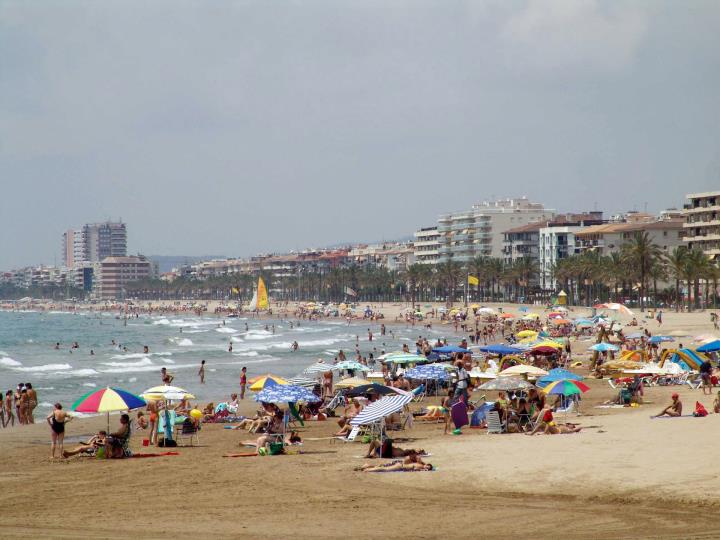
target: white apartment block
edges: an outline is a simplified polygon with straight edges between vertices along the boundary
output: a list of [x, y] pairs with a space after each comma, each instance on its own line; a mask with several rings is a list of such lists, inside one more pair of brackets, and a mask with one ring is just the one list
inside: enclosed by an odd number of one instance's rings
[[526, 197], [485, 202], [475, 205], [468, 211], [443, 215], [438, 220], [439, 246], [439, 262], [451, 260], [464, 263], [478, 256], [504, 258], [504, 232], [533, 222], [552, 220], [555, 211], [546, 208], [540, 203], [532, 203]]
[[538, 255], [540, 275], [540, 287], [546, 291], [555, 290], [557, 285], [554, 273], [555, 267], [559, 261], [577, 253], [576, 240], [575, 235], [585, 227], [579, 226], [555, 226], [553, 227], [544, 227], [539, 230], [539, 242]]
[[415, 262], [421, 264], [436, 264], [439, 258], [440, 236], [437, 226], [422, 228], [415, 232], [413, 245]]
[[684, 240], [689, 248], [699, 247], [711, 259], [716, 260], [720, 259], [720, 191], [689, 194], [685, 197], [690, 200], [685, 206], [682, 212], [685, 221], [683, 225], [685, 233]]

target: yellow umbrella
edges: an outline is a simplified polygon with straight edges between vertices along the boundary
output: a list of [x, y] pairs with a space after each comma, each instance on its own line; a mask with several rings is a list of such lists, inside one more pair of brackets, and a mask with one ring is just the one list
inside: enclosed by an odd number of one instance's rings
[[516, 336], [517, 337], [522, 339], [527, 338], [533, 338], [537, 337], [538, 333], [537, 331], [528, 330], [524, 330], [522, 331], [517, 333]]
[[268, 381], [272, 381], [277, 384], [284, 385], [289, 385], [288, 381], [282, 378], [272, 374], [268, 374], [252, 378], [249, 382], [251, 383], [250, 390], [254, 392], [257, 392], [265, 388]]
[[479, 309], [480, 307], [480, 305], [478, 304], [472, 304], [470, 307], [473, 309]]
[[540, 315], [536, 313], [528, 313], [522, 318], [525, 319], [539, 319], [540, 317]]
[[545, 340], [547, 341], [542, 341], [533, 345], [533, 348], [538, 347], [551, 347], [559, 349], [563, 348], [563, 345], [558, 343], [558, 342], [550, 340]]
[[364, 385], [369, 384], [368, 380], [355, 377], [344, 379], [339, 381], [339, 382], [335, 384], [335, 388], [352, 388]]
[[514, 366], [510, 367], [500, 372], [499, 376], [504, 377], [504, 376], [527, 375], [535, 376], [540, 377], [548, 374], [548, 372], [540, 368], [534, 366], [521, 364]]

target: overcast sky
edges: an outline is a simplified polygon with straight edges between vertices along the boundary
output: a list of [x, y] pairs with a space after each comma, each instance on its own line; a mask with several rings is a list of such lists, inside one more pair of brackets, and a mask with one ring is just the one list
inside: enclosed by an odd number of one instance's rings
[[59, 261], [62, 230], [87, 222], [120, 217], [128, 224], [130, 251], [151, 254], [222, 254], [239, 256], [353, 241], [397, 238], [434, 223], [439, 213], [462, 209], [491, 196], [527, 196], [563, 211], [602, 209], [609, 213], [631, 209], [655, 211], [683, 204], [685, 193], [720, 189], [720, 11], [719, 1], [431, 1], [127, 1], [0, 1], [0, 268]]

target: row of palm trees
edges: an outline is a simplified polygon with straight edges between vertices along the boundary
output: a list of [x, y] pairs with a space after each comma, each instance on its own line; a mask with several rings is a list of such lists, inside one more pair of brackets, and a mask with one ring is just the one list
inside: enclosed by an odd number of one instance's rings
[[[593, 249], [561, 259], [548, 273], [549, 281], [555, 284], [550, 291], [540, 289], [540, 267], [535, 259], [523, 258], [510, 263], [494, 257], [477, 257], [464, 264], [450, 260], [433, 265], [413, 264], [400, 272], [368, 265], [354, 265], [332, 268], [319, 268], [290, 275], [263, 270], [259, 273], [275, 300], [360, 301], [407, 301], [414, 307], [419, 302], [445, 300], [449, 305], [461, 300], [480, 301], [549, 301], [552, 295], [562, 289], [567, 292], [569, 303], [589, 305], [597, 301], [623, 301], [638, 304], [643, 310], [650, 297], [653, 304], [674, 305], [678, 308], [686, 301], [688, 309], [717, 304], [716, 292], [720, 269], [699, 250], [680, 247], [666, 255], [643, 231], [629, 238], [619, 251], [606, 256]], [[258, 274], [231, 274], [199, 280], [188, 277], [178, 278], [172, 282], [149, 280], [128, 284], [126, 295], [146, 299], [217, 299], [250, 300], [257, 281]], [[468, 276], [478, 278], [478, 285], [468, 285]], [[692, 293], [683, 295], [683, 290]]]

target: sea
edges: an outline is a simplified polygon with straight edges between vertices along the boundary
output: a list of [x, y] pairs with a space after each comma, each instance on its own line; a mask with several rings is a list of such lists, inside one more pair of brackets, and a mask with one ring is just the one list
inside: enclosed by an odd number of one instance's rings
[[[173, 383], [195, 394], [199, 403], [225, 401], [231, 392], [238, 392], [241, 367], [247, 367], [248, 377], [271, 373], [284, 377], [297, 376], [307, 367], [320, 359], [331, 363], [340, 350], [344, 350], [348, 359], [355, 359], [356, 344], [363, 356], [400, 350], [405, 342], [412, 348], [419, 335], [434, 339], [445, 336], [449, 328], [429, 329], [400, 325], [389, 326], [386, 336], [380, 336], [380, 322], [353, 321], [349, 326], [344, 319], [327, 319], [319, 321], [294, 320], [292, 329], [289, 320], [184, 315], [178, 316], [142, 315], [125, 321], [116, 314], [101, 312], [62, 312], [0, 311], [0, 389], [4, 392], [29, 381], [38, 392], [38, 416], [49, 411], [55, 402], [60, 402], [67, 408], [82, 395], [94, 389], [113, 386], [138, 394], [161, 383], [160, 369], [165, 366], [175, 377]], [[201, 360], [206, 360], [205, 384], [200, 384], [198, 374]], [[298, 351], [291, 351], [293, 341], [298, 341]], [[373, 341], [368, 341], [368, 328], [373, 332]], [[70, 348], [75, 341], [80, 348]], [[143, 353], [145, 344], [150, 350]]]

